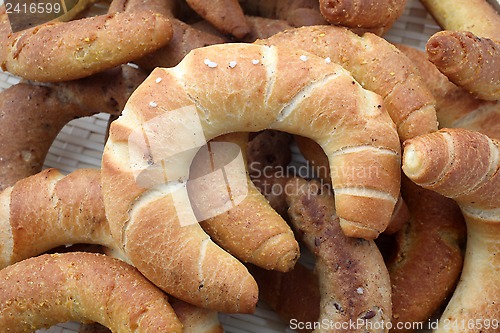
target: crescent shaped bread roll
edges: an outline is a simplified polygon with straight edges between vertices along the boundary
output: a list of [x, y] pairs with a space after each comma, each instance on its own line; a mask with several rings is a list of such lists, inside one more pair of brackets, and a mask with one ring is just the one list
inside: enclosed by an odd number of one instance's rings
[[[299, 256], [299, 246], [291, 229], [285, 221], [269, 204], [266, 199], [253, 184], [248, 175], [248, 170], [243, 175], [247, 184], [247, 193], [244, 200], [228, 210], [206, 219], [201, 222], [201, 226], [217, 244], [243, 262], [253, 264], [263, 268], [281, 271], [287, 271], [293, 268]], [[190, 171], [190, 177], [195, 182], [189, 182], [188, 189], [192, 204], [196, 211], [203, 211], [214, 202], [214, 196], [223, 198], [227, 191], [227, 184], [223, 182], [217, 177], [209, 177], [223, 168], [232, 157], [230, 145], [236, 150], [241, 151], [243, 161], [246, 166], [246, 158], [248, 139], [248, 133], [231, 133], [215, 138], [209, 142], [206, 149], [202, 148], [194, 158]], [[202, 182], [196, 181], [202, 178]]]
[[114, 244], [105, 215], [101, 192], [100, 179], [100, 169], [81, 169], [65, 176], [55, 169], [47, 169], [37, 174], [18, 181], [15, 185], [0, 192], [0, 268], [42, 253], [59, 246], [79, 243], [98, 244], [112, 247]]
[[[338, 218], [335, 213], [334, 199], [332, 194], [318, 182], [296, 178], [287, 182], [291, 190], [287, 194], [288, 210], [293, 226], [303, 240], [308, 249], [316, 256], [315, 270], [318, 276], [321, 299], [318, 323], [339, 323], [343, 329], [336, 329], [337, 325], [322, 325], [313, 332], [336, 332], [343, 331], [347, 327], [346, 331], [357, 332], [388, 332], [392, 311], [390, 278], [382, 256], [374, 242], [366, 240], [347, 237], [341, 231]], [[355, 327], [350, 326], [353, 322]]]
[[413, 63], [393, 45], [382, 38], [369, 32], [360, 37], [346, 28], [330, 26], [314, 26], [293, 29], [279, 33], [266, 40], [257, 41], [256, 43], [268, 45], [283, 46], [291, 48], [302, 49], [339, 64], [349, 71], [352, 75], [364, 88], [372, 91], [382, 96], [387, 110], [397, 127], [399, 136], [402, 141], [415, 136], [436, 131], [438, 126], [435, 107], [435, 99], [421, 78], [417, 69]]
[[[430, 189], [455, 200], [459, 204], [467, 225], [467, 244], [462, 273], [458, 284], [441, 318], [437, 332], [470, 332], [469, 327], [455, 326], [448, 327], [444, 322], [470, 322], [481, 318], [483, 322], [500, 318], [500, 308], [497, 303], [500, 296], [500, 257], [499, 253], [500, 245], [500, 143], [480, 133], [464, 129], [443, 129], [437, 132], [409, 140], [404, 144], [403, 170], [410, 179], [425, 188]], [[478, 333], [480, 328], [473, 331]]]
[[397, 199], [400, 183], [400, 145], [394, 125], [383, 107], [380, 96], [361, 88], [349, 74], [338, 65], [325, 63], [324, 59], [271, 47], [237, 43], [210, 46], [191, 51], [177, 67], [166, 69], [156, 69], [131, 97], [120, 118], [112, 123], [103, 156], [102, 171], [103, 198], [112, 235], [133, 263], [144, 275], [169, 294], [199, 306], [231, 311], [253, 311], [258, 293], [255, 282], [243, 265], [213, 244], [198, 224], [192, 210], [186, 188], [189, 168], [197, 149], [216, 136], [230, 132], [251, 132], [270, 128], [302, 134], [316, 139], [328, 153], [333, 168], [375, 168], [373, 173], [366, 172], [362, 177], [338, 177], [332, 181], [337, 190], [336, 203], [344, 232], [373, 239], [386, 227]]
[[[29, 80], [48, 82], [59, 82], [82, 78], [131, 61], [157, 49], [169, 42], [172, 36], [171, 24], [168, 19], [159, 14], [149, 11], [130, 12], [110, 14], [76, 20], [68, 22], [56, 22], [46, 23], [33, 28], [10, 34], [6, 40], [0, 40], [0, 69]], [[127, 27], [134, 26], [133, 32]]]
[[426, 47], [427, 57], [433, 64], [455, 84], [462, 87], [479, 98], [493, 101], [500, 100], [500, 42], [486, 38], [476, 36], [470, 32], [454, 31], [440, 31], [429, 38]]
[[115, 332], [175, 332], [182, 333], [182, 326], [169, 303], [165, 294], [141, 275], [136, 269], [121, 261], [104, 255], [81, 252], [46, 255], [27, 259], [0, 270], [0, 326], [4, 332], [32, 332], [40, 328], [45, 328], [63, 322], [72, 321], [101, 323]]

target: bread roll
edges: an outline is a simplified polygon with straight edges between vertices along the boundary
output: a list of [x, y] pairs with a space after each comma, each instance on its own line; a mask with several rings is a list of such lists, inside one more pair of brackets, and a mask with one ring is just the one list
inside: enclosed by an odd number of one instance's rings
[[182, 325], [169, 304], [166, 295], [147, 280], [135, 269], [122, 261], [102, 255], [82, 252], [61, 254], [45, 255], [24, 260], [1, 270], [0, 275], [0, 327], [6, 332], [32, 332], [41, 328], [46, 328], [58, 323], [70, 321], [89, 322], [100, 322], [114, 332], [182, 332]]

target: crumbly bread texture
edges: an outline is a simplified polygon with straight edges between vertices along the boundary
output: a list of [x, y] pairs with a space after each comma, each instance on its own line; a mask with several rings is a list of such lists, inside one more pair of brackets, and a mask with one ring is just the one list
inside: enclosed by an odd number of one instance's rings
[[167, 296], [141, 275], [136, 269], [121, 261], [99, 254], [79, 252], [60, 254], [47, 254], [27, 259], [0, 270], [0, 325], [4, 332], [31, 332], [63, 322], [72, 321], [101, 323], [115, 332], [182, 332], [182, 325], [168, 302]]
[[420, 0], [427, 10], [444, 30], [465, 31], [469, 31], [478, 36], [500, 41], [500, 16], [494, 8], [489, 4], [487, 0]]
[[452, 294], [460, 275], [464, 258], [463, 248], [465, 244], [466, 230], [463, 216], [457, 204], [452, 200], [430, 190], [423, 189], [406, 178], [402, 179], [402, 194], [408, 206], [410, 215], [409, 221], [395, 236], [396, 248], [391, 254], [391, 258], [386, 262], [391, 279], [393, 313], [392, 322], [395, 332], [410, 332], [416, 329], [404, 329], [406, 323], [425, 322], [438, 312]]
[[16, 181], [40, 172], [49, 149], [60, 130], [70, 121], [76, 118], [93, 115], [100, 112], [112, 114], [119, 114], [133, 90], [147, 77], [142, 71], [126, 66], [121, 66], [83, 79], [67, 82], [41, 85], [32, 83], [20, 83], [0, 92], [0, 190], [13, 185]]
[[0, 192], [0, 226], [1, 230], [0, 237], [1, 241], [0, 250], [0, 269], [14, 263], [43, 253], [58, 246], [81, 243], [94, 244], [113, 246], [113, 241], [105, 215], [100, 186], [100, 169], [80, 169], [64, 177], [57, 169], [47, 169], [37, 174], [18, 181], [15, 185]]
[[437, 122], [434, 98], [422, 79], [414, 64], [401, 52], [393, 45], [382, 38], [370, 33], [360, 36], [345, 28], [332, 26], [316, 26], [293, 29], [279, 33], [266, 40], [256, 41], [260, 44], [282, 46], [294, 49], [301, 49], [339, 64], [350, 72], [355, 79], [365, 88], [383, 96], [384, 104], [397, 127], [399, 136], [402, 141], [415, 136], [436, 131], [438, 126]]
[[406, 5], [406, 0], [319, 0], [321, 13], [329, 23], [336, 25], [344, 26], [352, 28], [365, 28], [369, 29], [382, 28], [385, 32], [390, 28], [397, 19], [401, 16]]
[[473, 33], [464, 31], [450, 31], [448, 30], [439, 32], [430, 37], [426, 45], [426, 51], [429, 59], [434, 65], [454, 83], [462, 87], [479, 98], [494, 101], [500, 100], [500, 40], [493, 40], [475, 35]]
[[[48, 82], [59, 82], [82, 78], [131, 61], [155, 50], [167, 44], [172, 37], [172, 29], [169, 21], [166, 17], [151, 11], [142, 11], [118, 13], [103, 15], [66, 22], [50, 22], [25, 30], [9, 34], [6, 39], [0, 40], [0, 69], [29, 80]], [[8, 24], [7, 20], [0, 19], [4, 24]]]
[[417, 66], [422, 77], [436, 99], [436, 111], [440, 128], [464, 128], [480, 132], [491, 138], [500, 140], [500, 101], [489, 101], [478, 99], [463, 88], [454, 84], [429, 61], [425, 52], [412, 47], [400, 44], [396, 46], [405, 53], [413, 62]]
[[[246, 188], [246, 194], [242, 202], [237, 202], [229, 209], [206, 219], [200, 218], [202, 227], [217, 244], [243, 262], [253, 264], [263, 268], [281, 271], [289, 271], [294, 267], [300, 252], [298, 244], [291, 229], [282, 217], [270, 206], [268, 202], [251, 181], [246, 170], [240, 170], [243, 184]], [[189, 195], [195, 211], [204, 211], [214, 203], [214, 197], [225, 198], [228, 193], [227, 184], [217, 177], [209, 177], [224, 169], [227, 175], [236, 170], [225, 165], [235, 159], [231, 148], [226, 147], [231, 144], [235, 153], [240, 153], [241, 160], [246, 166], [246, 159], [248, 139], [248, 133], [230, 133], [216, 138], [209, 143], [207, 149], [201, 149], [195, 157], [190, 170], [190, 177], [193, 181], [188, 184]]]
[[[465, 218], [467, 226], [467, 241], [465, 258], [460, 280], [442, 316], [437, 332], [469, 332], [470, 328], [457, 325], [448, 328], [443, 322], [470, 322], [478, 318], [492, 320], [500, 317], [498, 302], [500, 295], [500, 284], [498, 279], [500, 271], [500, 258], [498, 250], [500, 245], [500, 161], [499, 142], [480, 133], [464, 129], [443, 129], [437, 132], [409, 140], [405, 144], [403, 159], [403, 170], [410, 179], [425, 188], [433, 190], [457, 201]], [[479, 327], [475, 326], [473, 331], [480, 331]]]
[[[356, 327], [347, 326], [351, 332], [388, 332], [389, 328], [387, 324], [391, 319], [392, 310], [391, 299], [391, 287], [389, 275], [382, 256], [374, 242], [357, 238], [346, 237], [341, 230], [338, 217], [336, 216], [333, 195], [318, 182], [296, 178], [289, 181], [291, 189], [287, 197], [290, 208], [289, 213], [293, 226], [297, 230], [308, 249], [314, 254], [316, 259], [315, 268], [319, 281], [319, 287], [321, 298], [318, 322], [322, 323], [326, 322], [341, 323], [342, 327], [351, 323], [356, 323]], [[330, 332], [335, 329], [327, 325], [322, 325], [314, 332]]]

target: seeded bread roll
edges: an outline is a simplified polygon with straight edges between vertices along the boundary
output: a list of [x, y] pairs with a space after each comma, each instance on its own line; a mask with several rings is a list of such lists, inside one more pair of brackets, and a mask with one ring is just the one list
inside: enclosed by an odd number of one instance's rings
[[46, 255], [27, 259], [0, 270], [0, 325], [5, 332], [32, 332], [41, 328], [46, 328], [62, 322], [72, 321], [101, 323], [115, 332], [172, 332], [182, 333], [182, 325], [168, 302], [167, 296], [147, 280], [135, 269], [122, 261], [98, 254], [80, 252]]
[[[86, 77], [131, 61], [157, 49], [167, 44], [172, 37], [172, 29], [169, 20], [165, 17], [153, 11], [143, 11], [109, 14], [66, 22], [51, 22], [29, 29], [10, 34], [4, 39], [0, 40], [0, 69], [29, 80], [48, 82], [61, 82]], [[0, 19], [3, 24], [8, 24], [8, 20]], [[129, 29], [133, 25], [133, 30]]]

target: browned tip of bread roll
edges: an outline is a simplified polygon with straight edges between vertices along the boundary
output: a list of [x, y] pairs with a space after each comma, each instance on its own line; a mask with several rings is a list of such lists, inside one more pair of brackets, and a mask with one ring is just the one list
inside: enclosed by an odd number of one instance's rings
[[[88, 76], [133, 60], [155, 50], [169, 42], [172, 36], [171, 24], [167, 18], [151, 11], [139, 11], [104, 15], [62, 23], [60, 22], [48, 23], [9, 35], [8, 39], [0, 50], [0, 66], [3, 70], [30, 80], [48, 82], [56, 82], [72, 80]], [[130, 25], [135, 27], [132, 32]]]
[[[214, 241], [241, 261], [254, 264], [267, 269], [275, 269], [281, 271], [287, 271], [293, 268], [299, 256], [299, 247], [291, 229], [282, 217], [273, 209], [251, 181], [246, 170], [246, 161], [248, 138], [248, 133], [230, 133], [216, 138], [209, 142], [206, 147], [200, 149], [194, 159], [190, 169], [190, 181], [187, 186], [193, 207], [202, 221], [201, 225]], [[202, 217], [208, 213], [207, 208], [216, 202], [215, 198], [222, 198], [227, 201], [228, 190], [226, 182], [215, 176], [222, 170], [229, 176], [235, 172], [241, 172], [240, 180], [246, 188], [245, 197], [235, 205], [226, 210], [217, 212], [215, 216]], [[229, 165], [240, 155], [240, 170]], [[236, 192], [231, 194], [236, 198]]]
[[71, 321], [87, 322], [91, 321], [101, 323], [115, 332], [182, 332], [182, 325], [169, 304], [165, 295], [131, 266], [120, 261], [103, 255], [80, 252], [62, 254], [44, 255], [28, 259], [10, 266], [0, 271], [0, 325], [5, 332], [32, 332], [37, 329], [49, 327], [57, 323]]
[[465, 206], [480, 210], [495, 209], [500, 207], [500, 180], [499, 173], [500, 165], [498, 161], [499, 149], [499, 144], [497, 140], [491, 139], [481, 133], [464, 129], [442, 129], [437, 132], [409, 140], [404, 144], [403, 171], [411, 180], [425, 188], [431, 189], [441, 194], [454, 199], [464, 208]]
[[496, 41], [486, 38], [476, 36], [470, 32], [454, 31], [441, 31], [431, 36], [427, 43], [426, 49], [429, 60], [444, 74], [454, 83], [465, 88], [465, 89], [479, 98], [493, 101], [500, 100], [500, 41]]
[[221, 32], [225, 34], [230, 34], [240, 39], [247, 35], [250, 31], [250, 29], [245, 18], [243, 11], [239, 4], [238, 0], [215, 0], [210, 1], [196, 0], [187, 0], [187, 3], [201, 16], [211, 23]]

